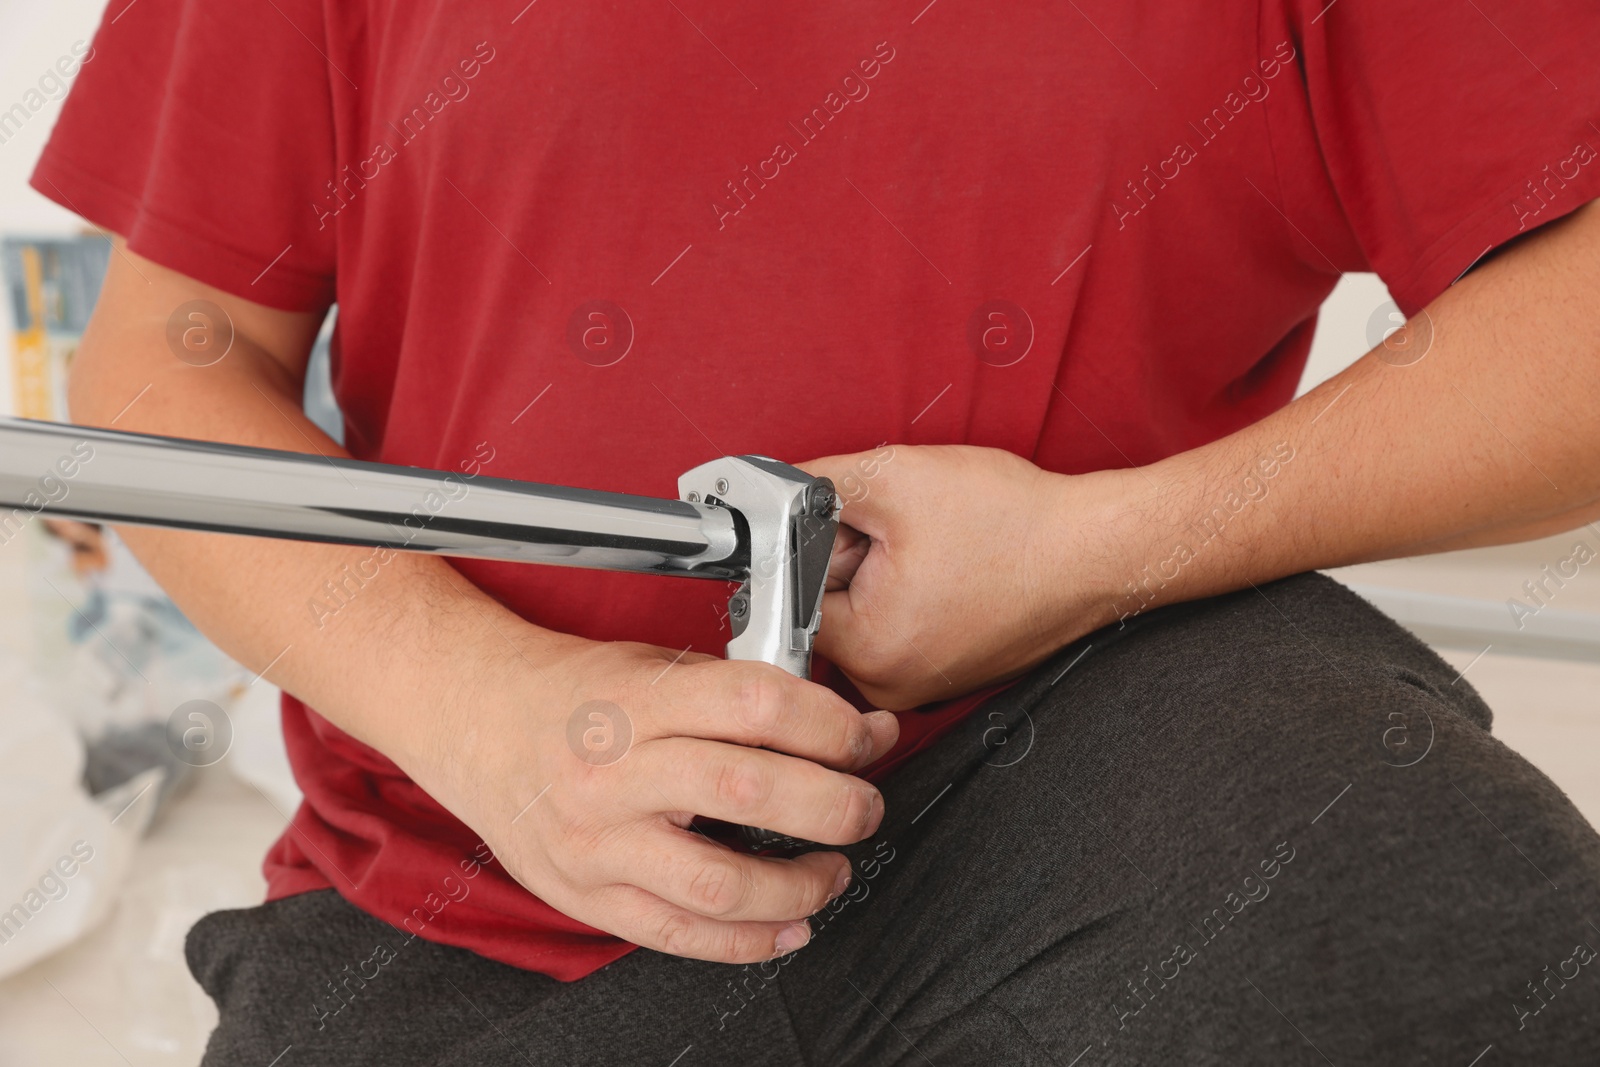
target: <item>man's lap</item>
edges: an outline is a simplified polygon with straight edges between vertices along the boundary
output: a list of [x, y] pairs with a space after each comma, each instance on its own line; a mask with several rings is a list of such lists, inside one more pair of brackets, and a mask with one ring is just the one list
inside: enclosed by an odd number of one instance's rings
[[[1579, 942], [1600, 947], [1600, 932], [1588, 925], [1600, 884], [1600, 840], [1550, 782], [1488, 735], [1489, 711], [1445, 663], [1329, 579], [1305, 575], [1243, 593], [1165, 610], [1075, 642], [883, 783], [888, 814], [875, 839], [850, 848], [856, 883], [813, 920], [813, 942], [785, 960], [737, 968], [637, 952], [570, 986], [418, 940], [317, 1030], [316, 1009], [359, 944], [389, 930], [325, 892], [204, 920], [190, 944], [193, 966], [223, 1007], [208, 1063], [298, 1044], [285, 1062], [496, 1063], [853, 1063], [1469, 1062], [1491, 1043], [1505, 1059], [1600, 1062], [1600, 968], [1569, 962]], [[1550, 993], [1537, 1001], [1527, 982], [1545, 980]]]

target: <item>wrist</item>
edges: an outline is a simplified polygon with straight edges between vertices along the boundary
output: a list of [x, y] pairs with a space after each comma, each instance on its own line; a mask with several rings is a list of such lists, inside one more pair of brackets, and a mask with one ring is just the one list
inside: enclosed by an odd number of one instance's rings
[[1049, 558], [1037, 572], [1048, 575], [1044, 586], [1052, 600], [1044, 610], [1056, 646], [1115, 622], [1127, 612], [1118, 602], [1126, 597], [1128, 585], [1144, 565], [1150, 533], [1146, 519], [1154, 494], [1140, 468], [1094, 472], [1078, 475], [1050, 475], [1049, 518], [1043, 526]]
[[1110, 581], [1101, 587], [1107, 598], [1103, 622], [1121, 622], [1162, 605], [1228, 592], [1306, 568], [1310, 558], [1280, 514], [1285, 498], [1279, 489], [1297, 454], [1288, 442], [1223, 440], [1140, 468], [1114, 472], [1102, 525], [1105, 541], [1101, 549], [1109, 562]]
[[391, 662], [405, 666], [371, 691], [375, 701], [363, 716], [372, 744], [437, 797], [461, 784], [442, 779], [463, 771], [469, 780], [481, 774], [482, 761], [494, 753], [479, 750], [480, 745], [496, 746], [497, 723], [507, 714], [525, 718], [563, 700], [561, 662], [597, 643], [537, 626], [522, 619], [438, 559], [425, 559], [413, 579], [393, 622], [397, 654]]

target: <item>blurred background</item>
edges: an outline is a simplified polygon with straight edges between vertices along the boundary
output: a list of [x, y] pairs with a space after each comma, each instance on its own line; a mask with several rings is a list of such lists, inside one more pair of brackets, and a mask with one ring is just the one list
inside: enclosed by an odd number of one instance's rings
[[[13, 529], [0, 522], [0, 1064], [194, 1065], [216, 1015], [186, 971], [181, 947], [188, 927], [206, 911], [257, 904], [264, 890], [259, 861], [299, 802], [278, 735], [277, 690], [214, 650], [171, 605], [109, 531], [81, 524], [35, 520]], [[1538, 542], [1348, 568], [1334, 572], [1436, 647], [1495, 708], [1497, 736], [1554, 778], [1593, 823], [1600, 819], [1600, 562], [1600, 531], [1583, 529]], [[71, 83], [57, 63], [93, 37], [105, 0], [0, 0], [0, 331], [0, 414], [64, 419], [64, 373], [104, 272], [109, 244], [74, 217], [31, 191], [25, 184]], [[1344, 278], [1324, 308], [1303, 390], [1329, 377], [1383, 339], [1402, 320], [1381, 282], [1368, 274]], [[326, 380], [326, 327], [308, 387], [308, 408], [337, 436]], [[1421, 758], [1427, 738], [1401, 733], [1383, 740], [1397, 765]]]

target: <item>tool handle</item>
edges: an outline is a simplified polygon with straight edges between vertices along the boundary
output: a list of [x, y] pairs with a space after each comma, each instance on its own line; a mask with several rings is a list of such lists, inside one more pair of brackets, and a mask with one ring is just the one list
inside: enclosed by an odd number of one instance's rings
[[[749, 549], [747, 577], [729, 601], [728, 618], [733, 635], [726, 648], [727, 658], [769, 662], [800, 678], [809, 679], [813, 639], [820, 623], [820, 608], [840, 511], [839, 497], [832, 482], [764, 456], [724, 456], [690, 470], [679, 478], [680, 497], [688, 502], [716, 504], [734, 510], [742, 521], [741, 534]], [[741, 839], [753, 851], [809, 847], [810, 843], [761, 828], [741, 827]]]
[[[748, 826], [739, 826], [740, 840], [752, 852], [782, 851], [795, 851], [814, 846], [815, 843], [758, 827]], [[809, 680], [809, 657], [801, 670], [793, 670], [786, 664], [778, 664], [803, 679]]]
[[746, 549], [743, 582], [728, 603], [728, 621], [732, 634], [726, 649], [727, 658], [768, 661], [799, 677], [808, 677], [811, 650], [820, 619], [820, 606], [839, 517], [839, 498], [830, 479], [813, 477], [799, 469], [762, 456], [726, 456], [690, 470], [679, 478], [680, 494], [684, 501], [730, 509], [740, 519], [740, 542]]

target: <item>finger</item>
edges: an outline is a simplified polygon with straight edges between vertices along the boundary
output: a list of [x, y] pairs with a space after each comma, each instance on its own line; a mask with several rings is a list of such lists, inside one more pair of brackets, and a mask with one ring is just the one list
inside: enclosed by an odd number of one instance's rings
[[759, 749], [692, 738], [672, 737], [637, 745], [631, 757], [638, 761], [626, 785], [632, 809], [663, 813], [688, 812], [743, 825], [756, 826], [821, 844], [848, 845], [869, 837], [882, 821], [883, 797], [872, 784], [803, 759]]
[[[698, 915], [630, 884], [616, 884], [599, 889], [579, 898], [568, 914], [644, 947], [677, 956], [734, 964], [761, 962], [798, 949], [811, 937], [808, 922], [727, 922]], [[793, 941], [779, 940], [786, 935]]]
[[695, 914], [725, 921], [760, 921], [793, 922], [817, 912], [849, 885], [850, 861], [836, 852], [812, 852], [790, 859], [755, 857], [713, 841], [695, 829], [681, 827], [663, 819], [646, 821], [629, 830], [622, 846], [599, 860], [597, 874], [608, 880], [631, 883]]
[[853, 589], [848, 588], [825, 593], [821, 602], [821, 621], [814, 642], [814, 651], [831, 662], [846, 667], [881, 637], [882, 621], [875, 622], [878, 614]]
[[890, 748], [898, 736], [898, 725], [891, 715], [862, 715], [853, 705], [826, 687], [798, 678], [773, 665], [750, 661], [710, 661], [674, 672], [665, 700], [651, 707], [650, 735], [700, 738], [783, 752], [842, 771], [853, 771], [874, 761]]
[[838, 528], [836, 538], [830, 557], [825, 587], [829, 591], [836, 591], [847, 587], [866, 558], [871, 545], [871, 539], [852, 527], [842, 524]]

